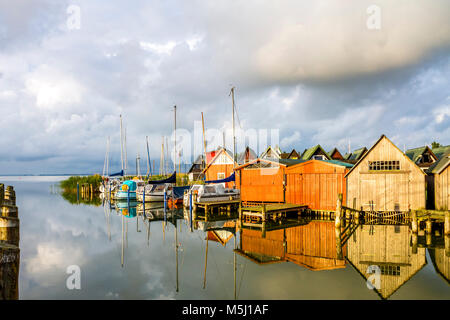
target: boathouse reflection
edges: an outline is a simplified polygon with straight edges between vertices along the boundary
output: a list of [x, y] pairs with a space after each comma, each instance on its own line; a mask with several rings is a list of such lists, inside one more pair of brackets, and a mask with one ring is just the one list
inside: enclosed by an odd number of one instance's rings
[[[345, 259], [338, 257], [337, 253], [334, 223], [323, 221], [312, 221], [307, 224], [265, 232], [265, 238], [262, 230], [242, 228], [240, 234], [240, 241], [239, 246], [236, 252], [245, 257], [258, 264], [262, 264], [275, 263], [285, 261], [291, 262], [314, 271], [336, 269], [345, 267], [346, 263]], [[342, 248], [344, 255], [346, 254], [346, 245]]]
[[372, 283], [375, 285], [374, 291], [383, 299], [387, 299], [395, 293], [398, 289], [415, 275], [427, 264], [426, 257], [426, 248], [418, 248], [415, 254], [413, 248], [410, 244], [412, 234], [408, 225], [360, 225], [353, 235], [347, 243], [347, 258], [350, 263], [366, 281], [370, 278], [371, 280], [376, 278], [371, 275], [375, 275], [374, 271], [379, 269], [379, 282]]

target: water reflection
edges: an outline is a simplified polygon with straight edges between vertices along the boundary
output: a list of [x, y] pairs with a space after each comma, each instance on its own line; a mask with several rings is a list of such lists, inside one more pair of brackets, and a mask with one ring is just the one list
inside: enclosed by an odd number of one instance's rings
[[[419, 235], [415, 245], [408, 226], [362, 225], [352, 231], [341, 248], [342, 253], [340, 257], [333, 222], [301, 219], [268, 225], [265, 229], [240, 224], [236, 219], [223, 218], [211, 221], [190, 220], [189, 212], [181, 210], [164, 210], [163, 204], [117, 203], [104, 201], [102, 208], [85, 204], [73, 205], [59, 195], [49, 194], [48, 184], [34, 185], [25, 182], [17, 186], [22, 225], [21, 235], [20, 298], [99, 299], [111, 298], [128, 299], [234, 299], [396, 299], [450, 299], [449, 258], [445, 253], [445, 237], [433, 235], [431, 242]], [[81, 291], [70, 291], [65, 288], [66, 267], [71, 264], [80, 265], [83, 276]], [[381, 274], [380, 289], [369, 290], [365, 282], [372, 274], [367, 273], [367, 267], [372, 264], [380, 266]]]
[[405, 225], [396, 226], [390, 225], [361, 225], [355, 232], [353, 237], [348, 242], [348, 252], [347, 259], [351, 264], [361, 275], [367, 281], [374, 273], [370, 271], [375, 269], [370, 266], [375, 266], [379, 268], [379, 280], [374, 289], [381, 298], [386, 299], [396, 292], [400, 287], [408, 281], [427, 264], [425, 248], [418, 248], [417, 252], [413, 253], [413, 248], [410, 244], [412, 235], [409, 226]]
[[[212, 242], [224, 247], [233, 239], [233, 259], [234, 299], [238, 299], [237, 286], [237, 264], [236, 254], [257, 265], [262, 265], [288, 262], [312, 271], [319, 271], [343, 269], [350, 265], [362, 277], [363, 283], [373, 283], [372, 288], [381, 299], [388, 299], [403, 285], [414, 277], [427, 263], [425, 245], [420, 246], [407, 225], [366, 225], [360, 224], [348, 225], [341, 236], [342, 230], [336, 230], [333, 221], [313, 220], [303, 218], [286, 220], [275, 223], [263, 224], [242, 223], [237, 219], [227, 218], [222, 215], [215, 217], [209, 217], [210, 221], [192, 218], [188, 209], [167, 209], [160, 203], [143, 204], [135, 202], [104, 203], [104, 207], [117, 210], [122, 218], [122, 268], [124, 264], [124, 250], [127, 246], [128, 218], [136, 218], [136, 232], [140, 232], [138, 225], [140, 218], [147, 229], [147, 247], [150, 239], [150, 223], [159, 221], [163, 221], [163, 241], [168, 223], [173, 225], [176, 275], [176, 292], [179, 292], [179, 248], [177, 223], [180, 219], [193, 230], [202, 232], [204, 245], [203, 282], [202, 288], [206, 290], [207, 282], [208, 256], [209, 243]], [[445, 253], [445, 248], [434, 248], [429, 248], [435, 270], [448, 282], [449, 270], [449, 257]], [[435, 237], [426, 239], [426, 245], [435, 244], [444, 240]], [[374, 274], [379, 278], [374, 278], [373, 270], [379, 270]]]

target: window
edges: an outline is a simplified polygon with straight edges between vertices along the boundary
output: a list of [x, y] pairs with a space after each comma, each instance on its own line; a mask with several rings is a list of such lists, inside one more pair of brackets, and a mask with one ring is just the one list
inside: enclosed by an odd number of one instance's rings
[[314, 160], [326, 160], [325, 156], [323, 155], [313, 155], [312, 158]]
[[218, 180], [225, 179], [225, 173], [221, 173], [223, 172], [217, 174], [217, 178]]
[[369, 161], [368, 166], [369, 164], [369, 170], [376, 171], [396, 170], [400, 170], [400, 161], [396, 160], [392, 160], [394, 161]]
[[380, 266], [381, 274], [383, 275], [387, 275], [400, 276], [400, 266], [390, 265], [382, 265]]

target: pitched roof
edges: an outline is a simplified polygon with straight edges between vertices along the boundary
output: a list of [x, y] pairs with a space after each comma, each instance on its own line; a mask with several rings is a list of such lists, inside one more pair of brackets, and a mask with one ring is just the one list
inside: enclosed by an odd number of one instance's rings
[[268, 146], [266, 150], [260, 155], [260, 158], [267, 157], [267, 155], [269, 152], [270, 151], [276, 154], [276, 158], [280, 158], [282, 153], [279, 147], [278, 146], [274, 147]]
[[429, 172], [440, 174], [450, 163], [450, 149], [446, 154], [441, 157], [440, 160], [436, 161], [431, 167], [430, 165]]
[[325, 162], [334, 164], [346, 167], [347, 168], [352, 168], [354, 165], [350, 163], [337, 160], [331, 159], [333, 160], [320, 160], [318, 161], [323, 161]]
[[238, 164], [242, 164], [246, 163], [246, 156], [247, 158], [247, 162], [250, 161], [251, 161], [257, 158], [257, 155], [254, 150], [247, 146], [244, 152], [238, 154], [238, 161], [237, 159]]
[[293, 148], [291, 152], [290, 152], [288, 157], [289, 159], [293, 159], [294, 157], [298, 159], [300, 159], [300, 154], [294, 149]]
[[197, 169], [200, 171], [203, 170], [202, 165], [203, 167], [203, 163], [204, 155], [199, 155], [196, 159], [192, 164], [188, 172], [189, 173], [193, 172], [194, 168], [199, 168], [195, 166], [199, 166], [201, 168]]
[[336, 147], [334, 148], [330, 151], [328, 153], [329, 157], [332, 158], [333, 154], [337, 152], [337, 153], [345, 159], [337, 148]]
[[303, 160], [310, 160], [311, 157], [319, 150], [321, 150], [325, 156], [329, 158], [329, 156], [319, 144], [315, 146], [305, 150], [302, 155], [301, 158]]
[[366, 151], [367, 153], [367, 149], [366, 147], [362, 147], [362, 148], [357, 149], [352, 152], [347, 160], [353, 160], [357, 161], [358, 160], [363, 156]]
[[439, 159], [434, 153], [428, 146], [423, 146], [421, 147], [415, 148], [407, 150], [406, 150], [405, 154], [413, 161], [416, 163], [423, 154], [428, 150], [432, 155], [436, 157], [436, 159]]
[[446, 145], [448, 146], [443, 146], [436, 148], [432, 148], [432, 152], [436, 155], [439, 160], [446, 154], [449, 152], [450, 152], [450, 145]]
[[202, 172], [206, 172], [206, 171], [214, 162], [219, 156], [221, 154], [224, 152], [234, 161], [233, 154], [233, 153], [222, 147], [215, 153], [215, 155], [210, 161]]
[[235, 170], [238, 170], [251, 165], [262, 162], [269, 164], [276, 164], [281, 165], [287, 167], [301, 163], [306, 162], [305, 160], [295, 159], [274, 159], [262, 158], [258, 158], [245, 164], [240, 165], [235, 168]]
[[421, 170], [419, 166], [403, 153], [396, 145], [383, 134], [381, 136], [368, 151], [363, 154], [355, 164], [345, 175], [346, 178], [351, 172], [352, 172], [354, 168], [356, 168], [363, 159], [370, 153], [383, 138], [387, 139], [398, 151], [404, 155], [405, 155], [406, 159], [407, 159], [413, 163], [414, 165], [415, 166], [420, 169], [420, 172], [421, 172], [425, 175], [426, 174], [425, 172]]

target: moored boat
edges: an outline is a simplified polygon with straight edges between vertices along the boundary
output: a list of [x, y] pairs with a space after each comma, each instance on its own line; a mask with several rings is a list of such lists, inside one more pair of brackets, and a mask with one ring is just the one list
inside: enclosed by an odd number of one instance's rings
[[240, 200], [240, 190], [238, 189], [224, 188], [223, 184], [217, 183], [219, 184], [214, 184], [202, 185], [198, 184], [191, 187], [188, 192], [185, 192], [183, 199], [184, 206], [188, 207], [190, 201], [189, 196], [190, 192], [196, 195], [196, 201], [200, 203], [203, 202], [216, 202], [232, 200]]

